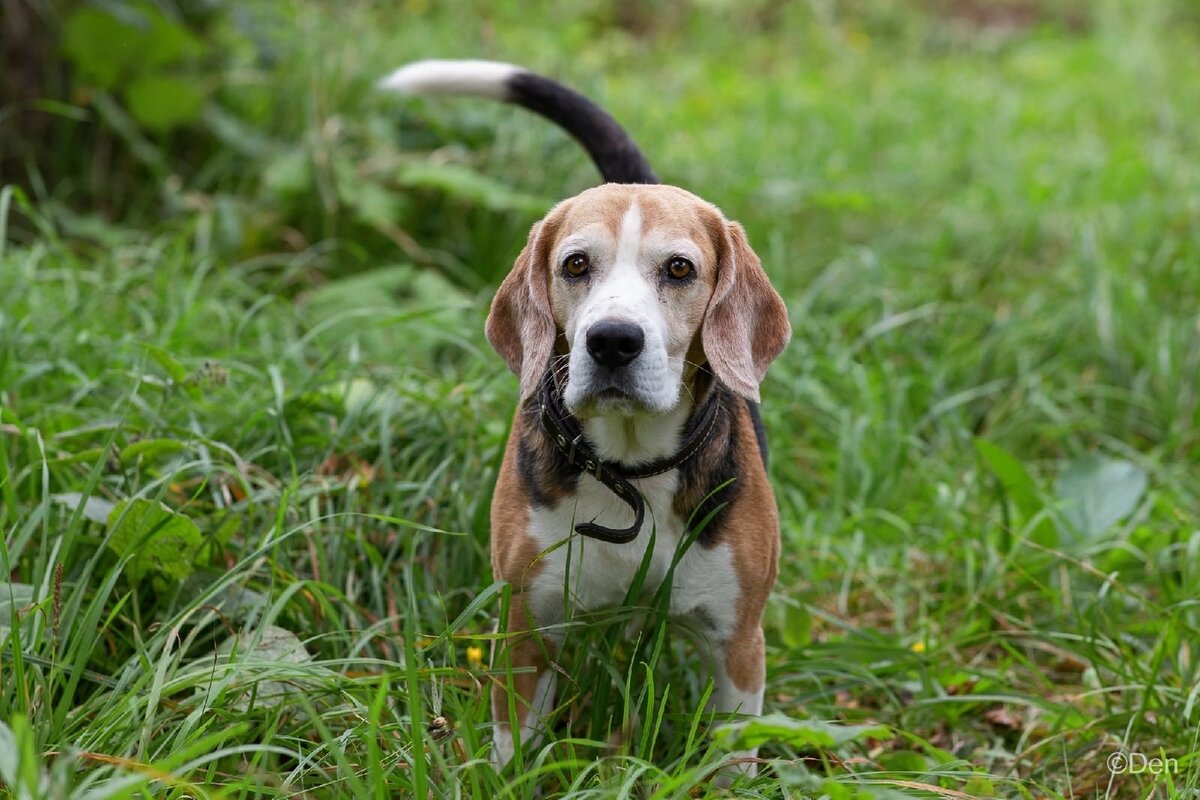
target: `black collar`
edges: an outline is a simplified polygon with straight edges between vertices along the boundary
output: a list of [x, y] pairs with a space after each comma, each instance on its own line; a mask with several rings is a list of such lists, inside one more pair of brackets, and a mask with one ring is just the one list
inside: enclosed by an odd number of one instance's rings
[[566, 408], [552, 371], [548, 370], [543, 379], [539, 401], [542, 424], [552, 443], [573, 467], [593, 476], [612, 491], [634, 511], [635, 518], [632, 525], [623, 529], [614, 529], [587, 522], [576, 524], [575, 529], [579, 534], [610, 543], [625, 543], [636, 539], [644, 521], [644, 499], [630, 480], [658, 475], [676, 468], [697, 454], [711, 435], [719, 406], [716, 391], [709, 391], [707, 397], [685, 426], [685, 441], [673, 455], [641, 465], [625, 467], [619, 463], [602, 460], [588, 441], [579, 422]]

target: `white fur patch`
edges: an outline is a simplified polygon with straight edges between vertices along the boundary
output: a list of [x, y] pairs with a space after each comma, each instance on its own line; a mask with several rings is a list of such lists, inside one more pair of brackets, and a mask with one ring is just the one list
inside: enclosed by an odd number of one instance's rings
[[514, 75], [526, 71], [517, 66], [500, 62], [481, 60], [444, 60], [432, 59], [412, 63], [398, 69], [379, 81], [377, 85], [381, 89], [409, 95], [438, 94], [474, 96], [504, 101], [508, 99], [507, 81]]
[[[541, 562], [542, 568], [529, 587], [528, 603], [540, 626], [556, 625], [573, 609], [586, 610], [620, 606], [651, 545], [651, 532], [654, 538], [643, 589], [654, 592], [666, 576], [685, 531], [685, 523], [672, 509], [678, 474], [674, 472], [634, 481], [646, 499], [646, 518], [638, 537], [630, 543], [614, 544], [574, 535], [573, 525], [588, 520], [609, 527], [625, 527], [633, 521], [633, 511], [614, 497], [612, 491], [588, 475], [581, 476], [576, 493], [550, 508], [536, 508], [531, 515], [530, 530], [540, 550], [546, 550], [570, 535], [571, 541], [546, 553]], [[674, 571], [670, 608], [672, 615], [702, 621], [706, 629], [701, 632], [711, 641], [725, 641], [732, 633], [737, 621], [738, 578], [734, 569], [732, 549], [726, 543], [708, 548], [695, 544], [683, 555]]]
[[[632, 523], [632, 512], [624, 503], [616, 502], [612, 492], [589, 475], [582, 475], [576, 493], [550, 508], [536, 508], [531, 512], [530, 531], [543, 555], [540, 571], [527, 588], [526, 600], [545, 637], [560, 645], [564, 633], [559, 624], [570, 619], [573, 611], [620, 606], [648, 553], [649, 560], [643, 591], [652, 592], [663, 584], [685, 533], [685, 523], [671, 508], [678, 481], [678, 472], [673, 472], [634, 481], [646, 499], [647, 517], [635, 541], [614, 545], [573, 534], [573, 524], [593, 520], [604, 526], [623, 527]], [[740, 588], [731, 547], [726, 543], [707, 548], [695, 543], [680, 557], [671, 580], [670, 614], [693, 625], [697, 646], [708, 653], [714, 676], [713, 707], [722, 712], [761, 713], [762, 692], [740, 692], [725, 670], [725, 649], [738, 623]], [[539, 727], [539, 717], [553, 709], [554, 677], [550, 669], [539, 680], [530, 716], [522, 727], [522, 742], [531, 741]], [[501, 766], [513, 756], [512, 734], [506, 725], [497, 725], [494, 756]], [[552, 547], [570, 535], [568, 544]]]
[[618, 266], [624, 265], [636, 267], [642, 235], [643, 218], [639, 205], [634, 201], [623, 216], [617, 247], [616, 262]]
[[[527, 714], [525, 722], [520, 726], [521, 745], [526, 754], [531, 746], [536, 746], [539, 739], [541, 722], [552, 711], [558, 675], [552, 669], [547, 669], [540, 675], [536, 686], [532, 705]], [[513, 732], [507, 723], [499, 723], [495, 725], [494, 735], [493, 762], [497, 768], [501, 768], [511, 760], [515, 752]]]
[[[626, 370], [623, 388], [642, 403], [652, 414], [663, 414], [678, 407], [682, 359], [671, 359], [668, 348], [671, 332], [659, 300], [657, 286], [647, 275], [656, 265], [646, 270], [645, 233], [641, 208], [634, 201], [623, 215], [615, 247], [592, 243], [587, 248], [606, 261], [611, 253], [611, 262], [603, 264], [599, 276], [589, 290], [586, 298], [568, 321], [567, 337], [572, 341], [569, 368], [570, 379], [564, 394], [564, 403], [574, 412], [596, 391], [597, 382], [609, 380], [606, 371], [597, 367], [587, 350], [586, 339], [591, 326], [604, 320], [619, 320], [637, 325], [644, 334], [644, 350]], [[604, 452], [604, 438], [593, 438]], [[594, 236], [599, 235], [593, 230], [587, 232]], [[582, 236], [571, 239], [580, 242]]]
[[[749, 692], [738, 689], [731, 680], [722, 663], [718, 665], [714, 675], [714, 690], [711, 700], [711, 706], [719, 713], [724, 714], [736, 712], [746, 715], [760, 716], [762, 712], [764, 687]], [[717, 785], [726, 788], [730, 786], [737, 771], [751, 776], [757, 774], [757, 764], [748, 762], [725, 768], [717, 775]], [[747, 758], [757, 758], [759, 749], [755, 747], [746, 750], [734, 751], [730, 754], [730, 759]]]

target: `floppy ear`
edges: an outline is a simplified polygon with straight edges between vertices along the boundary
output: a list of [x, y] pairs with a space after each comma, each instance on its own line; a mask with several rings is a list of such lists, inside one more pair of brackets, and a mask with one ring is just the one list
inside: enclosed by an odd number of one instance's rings
[[718, 379], [737, 394], [754, 401], [760, 400], [759, 385], [769, 365], [785, 348], [792, 334], [786, 306], [771, 284], [757, 256], [749, 246], [743, 227], [737, 222], [722, 221], [718, 242], [719, 257], [717, 282], [703, 321], [701, 341], [708, 363]]
[[528, 398], [538, 386], [551, 358], [556, 329], [549, 303], [544, 253], [549, 244], [548, 217], [532, 227], [526, 244], [494, 296], [486, 323], [487, 339], [520, 380], [520, 396], [522, 401]]

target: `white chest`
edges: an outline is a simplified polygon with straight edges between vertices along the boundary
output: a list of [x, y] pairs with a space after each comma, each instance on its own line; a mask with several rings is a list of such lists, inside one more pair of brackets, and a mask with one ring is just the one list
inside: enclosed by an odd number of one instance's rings
[[672, 508], [678, 474], [673, 471], [635, 482], [646, 501], [645, 520], [637, 538], [629, 543], [613, 544], [574, 534], [575, 524], [592, 521], [604, 526], [620, 528], [633, 524], [634, 512], [607, 488], [588, 475], [581, 476], [577, 492], [552, 507], [533, 510], [529, 529], [543, 554], [540, 571], [530, 587], [530, 605], [540, 624], [558, 622], [569, 609], [592, 610], [622, 605], [643, 568], [642, 593], [656, 591], [677, 560], [671, 579], [671, 611], [676, 617], [695, 614], [722, 632], [733, 629], [739, 591], [728, 544], [707, 548], [694, 544], [677, 556], [684, 543], [685, 522]]

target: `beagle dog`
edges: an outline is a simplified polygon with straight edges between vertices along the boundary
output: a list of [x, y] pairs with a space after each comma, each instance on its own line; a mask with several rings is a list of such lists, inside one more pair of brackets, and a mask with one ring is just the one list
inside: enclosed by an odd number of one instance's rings
[[660, 184], [634, 142], [604, 110], [559, 83], [511, 65], [477, 61], [423, 61], [403, 67], [383, 80], [382, 87], [404, 93], [473, 95], [519, 104], [558, 123], [582, 143], [608, 182], [557, 204], [530, 232], [527, 243], [494, 297], [486, 325], [487, 339], [519, 378], [519, 399], [491, 507], [491, 551], [494, 574], [514, 587], [505, 629], [512, 683], [492, 689], [496, 762], [501, 767], [513, 756], [515, 736], [529, 743], [554, 705], [556, 674], [548, 662], [560, 647], [571, 611], [620, 605], [645, 561], [644, 590], [652, 592], [669, 580], [669, 611], [696, 629], [713, 671], [712, 705], [718, 713], [761, 714], [764, 679], [763, 610], [777, 573], [780, 538], [775, 498], [766, 476], [767, 451], [758, 412], [759, 383], [791, 337], [788, 313], [737, 222], [728, 221], [717, 207], [680, 188]]

